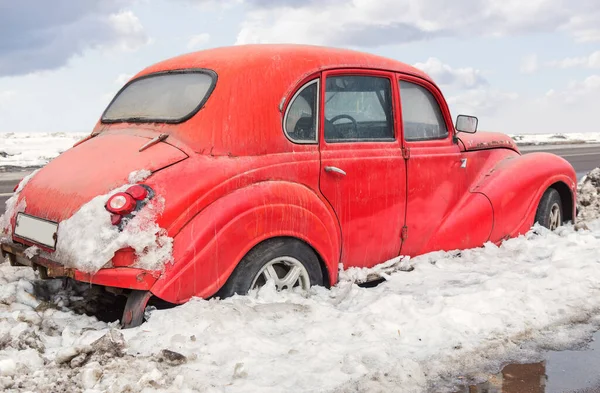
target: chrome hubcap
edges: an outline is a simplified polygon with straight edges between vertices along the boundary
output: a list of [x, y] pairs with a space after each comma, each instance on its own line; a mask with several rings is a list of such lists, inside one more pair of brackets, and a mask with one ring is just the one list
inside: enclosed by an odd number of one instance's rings
[[561, 224], [561, 215], [560, 206], [556, 203], [552, 205], [549, 216], [549, 228], [550, 230], [554, 230], [558, 228]]
[[259, 288], [265, 285], [268, 280], [273, 280], [277, 290], [290, 289], [296, 287], [300, 287], [305, 290], [310, 289], [310, 279], [307, 271], [303, 264], [295, 258], [286, 256], [273, 259], [264, 265], [252, 282], [251, 289]]

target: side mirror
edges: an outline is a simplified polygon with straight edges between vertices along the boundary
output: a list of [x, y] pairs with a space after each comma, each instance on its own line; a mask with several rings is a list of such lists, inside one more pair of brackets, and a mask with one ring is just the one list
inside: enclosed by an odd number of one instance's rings
[[471, 133], [472, 134], [477, 131], [478, 122], [478, 118], [473, 116], [463, 115], [458, 115], [455, 128], [457, 132]]

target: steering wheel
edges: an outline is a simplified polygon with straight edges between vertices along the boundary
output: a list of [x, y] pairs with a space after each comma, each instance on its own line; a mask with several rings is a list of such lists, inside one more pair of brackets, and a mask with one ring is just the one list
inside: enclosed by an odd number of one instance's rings
[[351, 121], [353, 127], [353, 131], [351, 136], [358, 137], [358, 127], [357, 123], [355, 119], [349, 115], [345, 114], [342, 114], [335, 116], [328, 121], [332, 124], [337, 121], [341, 119], [347, 119]]

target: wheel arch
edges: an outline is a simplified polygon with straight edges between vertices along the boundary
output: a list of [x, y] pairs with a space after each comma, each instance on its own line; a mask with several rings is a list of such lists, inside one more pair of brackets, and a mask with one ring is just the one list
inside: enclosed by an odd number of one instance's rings
[[262, 242], [271, 238], [290, 237], [302, 241], [316, 252], [329, 286], [337, 281], [341, 234], [338, 222], [330, 208], [313, 190], [301, 184], [283, 181], [264, 181], [241, 188], [215, 201], [186, 224], [174, 239], [173, 248], [174, 263], [166, 267], [164, 273], [151, 289], [152, 293], [161, 299], [174, 303], [183, 303], [193, 296], [206, 298], [215, 294], [225, 283], [237, 265], [248, 252]]
[[[564, 159], [553, 154], [540, 152], [504, 159], [497, 163], [494, 167], [481, 177], [471, 190], [481, 192], [489, 198], [493, 206], [495, 219], [490, 241], [497, 243], [507, 238], [526, 233], [533, 225], [536, 212], [544, 192], [551, 187], [558, 187], [559, 195], [565, 195], [565, 200], [576, 201], [576, 174], [572, 166]], [[574, 203], [572, 202], [568, 217], [575, 218]]]
[[567, 184], [562, 181], [557, 181], [549, 187], [554, 189], [558, 192], [561, 199], [561, 203], [563, 212], [563, 222], [574, 221], [575, 216], [574, 215], [574, 196], [572, 191]]

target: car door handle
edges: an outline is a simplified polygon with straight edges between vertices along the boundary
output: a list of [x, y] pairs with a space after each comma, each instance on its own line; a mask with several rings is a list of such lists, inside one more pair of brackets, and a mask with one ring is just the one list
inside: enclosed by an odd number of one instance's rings
[[339, 168], [332, 166], [325, 166], [324, 169], [327, 172], [333, 172], [346, 176], [346, 172], [343, 170]]

